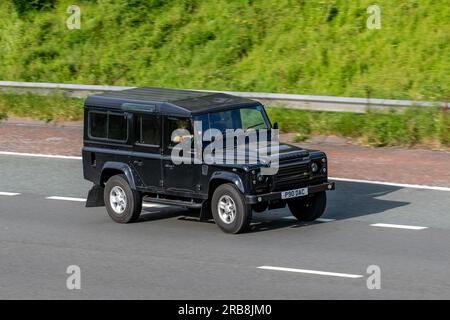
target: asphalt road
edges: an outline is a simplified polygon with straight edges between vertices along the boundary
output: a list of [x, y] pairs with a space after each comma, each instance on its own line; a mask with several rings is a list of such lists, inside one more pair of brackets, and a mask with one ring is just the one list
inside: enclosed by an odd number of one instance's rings
[[[85, 198], [90, 185], [82, 179], [80, 160], [45, 159], [14, 156], [0, 156], [0, 299], [94, 299], [101, 298], [130, 299], [423, 299], [450, 299], [450, 192], [407, 188], [340, 181], [335, 192], [329, 193], [329, 205], [323, 218], [331, 221], [303, 224], [291, 219], [288, 208], [254, 215], [252, 232], [239, 235], [223, 234], [213, 223], [199, 222], [185, 211], [174, 207], [158, 206], [147, 208], [138, 223], [127, 225], [116, 224], [107, 215], [104, 208], [84, 208], [84, 202], [46, 199], [53, 196]], [[67, 275], [66, 270], [69, 265], [78, 265], [81, 270], [81, 290], [68, 290], [66, 286]], [[369, 290], [367, 286], [367, 268], [372, 265], [380, 266], [381, 274], [381, 289]], [[394, 228], [373, 225], [378, 223], [427, 228]], [[285, 271], [279, 268], [293, 268], [295, 272]], [[267, 265], [275, 270], [260, 269]]]

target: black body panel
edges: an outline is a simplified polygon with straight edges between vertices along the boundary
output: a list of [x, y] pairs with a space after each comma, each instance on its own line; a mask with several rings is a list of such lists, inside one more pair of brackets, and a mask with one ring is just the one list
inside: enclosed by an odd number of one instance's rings
[[[88, 206], [102, 205], [101, 192], [106, 181], [113, 175], [124, 174], [132, 189], [141, 192], [146, 200], [161, 203], [167, 203], [205, 210], [215, 188], [224, 183], [232, 183], [245, 195], [249, 204], [276, 201], [273, 206], [278, 205], [280, 191], [308, 187], [311, 193], [334, 189], [334, 184], [330, 187], [327, 175], [327, 159], [323, 152], [302, 149], [288, 144], [280, 144], [278, 153], [279, 165], [278, 173], [259, 180], [258, 177], [264, 164], [208, 165], [204, 163], [175, 165], [172, 160], [166, 123], [170, 117], [191, 118], [195, 115], [221, 110], [252, 106], [262, 106], [259, 102], [231, 95], [205, 92], [156, 88], [138, 88], [94, 95], [87, 98], [85, 106], [84, 144], [82, 152], [84, 177], [95, 185], [89, 193]], [[123, 132], [117, 128], [117, 123], [104, 125], [104, 131], [97, 130], [106, 137], [91, 136], [90, 113], [103, 114], [105, 119], [111, 116], [122, 120]], [[142, 140], [142, 118], [156, 118], [155, 123], [161, 136], [150, 143]], [[311, 166], [314, 161], [318, 165], [319, 171], [313, 174]], [[108, 138], [113, 135], [115, 139]]]

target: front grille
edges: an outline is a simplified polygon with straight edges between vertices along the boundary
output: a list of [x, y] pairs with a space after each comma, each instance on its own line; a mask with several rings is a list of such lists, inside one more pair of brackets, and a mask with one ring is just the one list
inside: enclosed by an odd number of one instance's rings
[[273, 178], [273, 190], [275, 191], [287, 189], [291, 187], [295, 187], [304, 182], [308, 182], [310, 178], [309, 163], [300, 163], [284, 163], [280, 165], [278, 172]]

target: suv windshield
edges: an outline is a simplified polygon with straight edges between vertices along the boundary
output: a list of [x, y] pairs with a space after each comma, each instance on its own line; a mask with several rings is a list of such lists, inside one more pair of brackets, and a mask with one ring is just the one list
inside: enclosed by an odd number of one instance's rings
[[252, 129], [269, 129], [269, 123], [267, 119], [262, 106], [256, 106], [254, 107], [247, 107], [219, 112], [212, 113], [196, 117], [194, 120], [203, 122], [202, 123], [203, 132], [209, 129], [217, 129], [224, 133], [228, 129], [245, 129], [243, 130]]

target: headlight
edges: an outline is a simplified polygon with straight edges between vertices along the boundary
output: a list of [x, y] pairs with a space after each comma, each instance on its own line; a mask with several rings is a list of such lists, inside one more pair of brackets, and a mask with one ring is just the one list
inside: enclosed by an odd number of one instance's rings
[[319, 168], [316, 162], [312, 162], [311, 165], [311, 169], [313, 173], [317, 173], [317, 172]]

